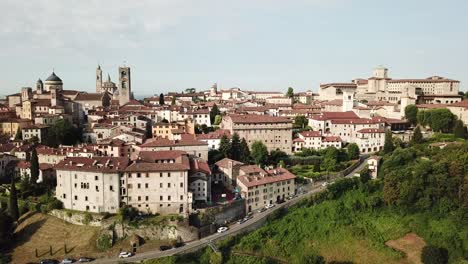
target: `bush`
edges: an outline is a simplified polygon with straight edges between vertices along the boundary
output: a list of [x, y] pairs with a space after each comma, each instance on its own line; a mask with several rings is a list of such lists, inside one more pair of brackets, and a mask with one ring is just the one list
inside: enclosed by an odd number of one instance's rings
[[88, 212], [87, 211], [84, 215], [83, 222], [86, 226], [87, 225], [92, 221], [93, 221], [93, 219], [92, 215]]
[[99, 236], [96, 242], [96, 246], [99, 251], [105, 251], [111, 248], [112, 246], [112, 237], [108, 234], [103, 234]]
[[422, 251], [421, 258], [422, 263], [427, 264], [443, 264], [448, 263], [448, 252], [445, 248], [441, 248], [434, 246], [429, 245], [424, 247]]

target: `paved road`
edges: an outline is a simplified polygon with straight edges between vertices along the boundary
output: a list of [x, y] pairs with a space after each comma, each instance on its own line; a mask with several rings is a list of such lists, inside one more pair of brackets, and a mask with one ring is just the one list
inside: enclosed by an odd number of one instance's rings
[[[128, 263], [164, 257], [196, 250], [207, 246], [209, 243], [214, 242], [232, 235], [235, 235], [244, 231], [249, 227], [264, 219], [275, 211], [286, 206], [295, 204], [303, 199], [303, 198], [308, 197], [315, 193], [319, 192], [325, 189], [325, 187], [319, 185], [314, 187], [307, 193], [299, 195], [294, 198], [261, 213], [256, 212], [253, 214], [253, 218], [242, 224], [238, 224], [236, 223], [229, 225], [229, 230], [223, 233], [216, 233], [196, 241], [188, 242], [182, 247], [164, 251], [157, 250], [140, 253], [138, 253], [134, 256], [126, 259], [110, 258], [98, 259], [93, 263], [111, 263], [124, 262]], [[359, 166], [347, 175], [344, 177], [352, 177], [357, 172], [361, 170], [367, 163], [367, 159], [365, 159]]]

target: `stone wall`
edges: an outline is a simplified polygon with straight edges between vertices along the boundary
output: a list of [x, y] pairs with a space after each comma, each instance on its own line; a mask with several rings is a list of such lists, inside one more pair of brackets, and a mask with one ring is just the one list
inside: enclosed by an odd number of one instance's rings
[[168, 221], [163, 224], [153, 225], [140, 225], [137, 227], [126, 225], [122, 228], [122, 224], [116, 223], [114, 226], [114, 237], [117, 239], [130, 236], [136, 235], [146, 240], [173, 240], [180, 239], [185, 242], [192, 241], [198, 239], [198, 229], [190, 226], [185, 222], [172, 221]]
[[79, 225], [85, 225], [99, 227], [102, 225], [102, 219], [105, 218], [101, 215], [88, 213], [91, 217], [90, 221], [87, 221], [86, 218], [87, 213], [83, 212], [74, 211], [66, 210], [58, 210], [56, 209], [49, 212], [49, 215], [51, 215], [72, 224]]

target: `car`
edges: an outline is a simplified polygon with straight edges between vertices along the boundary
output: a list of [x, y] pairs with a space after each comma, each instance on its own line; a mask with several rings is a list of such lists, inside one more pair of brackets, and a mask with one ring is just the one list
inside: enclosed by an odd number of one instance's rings
[[324, 187], [328, 186], [328, 182], [324, 182], [323, 184], [322, 182], [322, 187]]
[[70, 258], [64, 258], [61, 263], [62, 264], [70, 264], [74, 262], [74, 260]]
[[268, 204], [264, 206], [266, 207], [264, 208], [269, 209], [275, 207], [275, 205], [273, 204]]
[[58, 261], [51, 259], [44, 259], [40, 261], [40, 264], [54, 264], [58, 263]]
[[261, 213], [267, 210], [265, 207], [263, 207], [259, 209], [258, 212], [259, 213]]
[[252, 215], [248, 215], [244, 217], [245, 222], [246, 221], [253, 218], [253, 216]]
[[218, 233], [222, 233], [227, 231], [228, 229], [228, 227], [222, 226], [224, 227], [219, 227], [217, 230]]
[[128, 258], [134, 255], [132, 254], [134, 253], [128, 252], [127, 252], [123, 251], [125, 252], [120, 252], [119, 254], [119, 258]]
[[172, 249], [172, 247], [168, 245], [161, 245], [160, 248], [161, 251], [164, 251]]
[[78, 260], [78, 262], [82, 263], [87, 262], [92, 262], [94, 259], [86, 257], [80, 257]]
[[243, 218], [237, 221], [238, 224], [242, 224], [248, 220], [248, 218], [244, 217], [246, 218]]

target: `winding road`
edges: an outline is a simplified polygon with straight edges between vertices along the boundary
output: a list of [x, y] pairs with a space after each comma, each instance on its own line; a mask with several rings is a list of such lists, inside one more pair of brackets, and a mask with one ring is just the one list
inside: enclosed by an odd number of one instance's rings
[[[242, 224], [235, 223], [228, 225], [229, 230], [223, 233], [216, 233], [198, 240], [186, 243], [183, 247], [170, 249], [171, 250], [161, 251], [158, 249], [151, 251], [139, 253], [132, 257], [124, 259], [114, 258], [108, 258], [98, 259], [93, 263], [128, 263], [141, 262], [145, 260], [158, 258], [195, 251], [205, 247], [215, 242], [233, 235], [235, 235], [249, 231], [266, 222], [267, 217], [280, 208], [289, 207], [310, 196], [325, 189], [319, 182], [318, 186], [312, 188], [304, 194], [297, 195], [296, 197], [263, 212], [255, 212], [252, 218]], [[367, 159], [364, 159], [361, 164], [344, 177], [351, 177], [363, 168], [367, 163]], [[263, 221], [262, 224], [258, 222]]]

